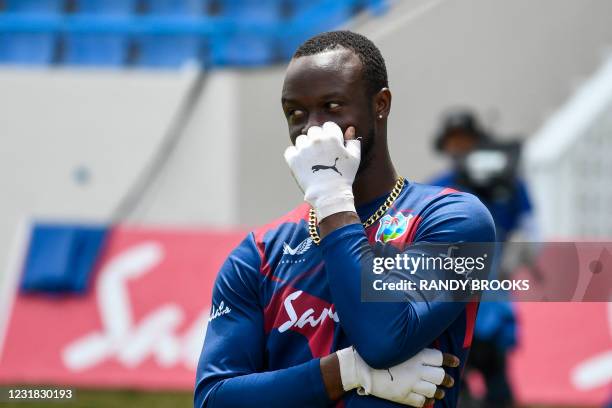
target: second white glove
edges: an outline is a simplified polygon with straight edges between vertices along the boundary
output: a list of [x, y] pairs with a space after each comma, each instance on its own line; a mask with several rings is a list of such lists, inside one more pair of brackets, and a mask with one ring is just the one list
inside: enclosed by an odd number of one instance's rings
[[286, 149], [284, 156], [297, 182], [304, 193], [305, 200], [313, 207], [319, 221], [332, 214], [345, 211], [355, 211], [354, 199], [352, 185], [360, 163], [360, 142], [356, 140], [345, 140], [341, 128], [333, 122], [327, 122], [321, 127], [313, 126], [309, 128], [307, 135], [300, 135], [296, 140], [295, 146], [291, 146]]
[[345, 391], [357, 388], [358, 395], [371, 395], [391, 401], [415, 407], [422, 407], [426, 399], [434, 397], [437, 387], [444, 380], [445, 372], [442, 367], [443, 355], [439, 350], [431, 349], [425, 349], [404, 362], [385, 370], [373, 369], [362, 359], [353, 347], [337, 351], [340, 366], [340, 370], [343, 387]]

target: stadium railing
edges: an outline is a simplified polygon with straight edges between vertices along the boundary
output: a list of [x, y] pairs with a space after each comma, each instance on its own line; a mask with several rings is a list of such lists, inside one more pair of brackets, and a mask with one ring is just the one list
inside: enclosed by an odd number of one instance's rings
[[612, 184], [609, 179], [612, 174], [612, 93], [612, 56], [610, 56], [596, 73], [578, 89], [576, 93], [556, 112], [545, 123], [541, 128], [527, 143], [525, 154], [526, 174], [534, 197], [540, 225], [544, 236], [556, 238], [563, 237], [578, 237], [586, 239], [612, 238]]

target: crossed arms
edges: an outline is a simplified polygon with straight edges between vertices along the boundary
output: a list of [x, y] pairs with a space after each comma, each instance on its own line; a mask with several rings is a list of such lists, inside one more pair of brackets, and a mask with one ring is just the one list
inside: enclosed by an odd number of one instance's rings
[[[208, 407], [318, 407], [327, 406], [344, 393], [335, 353], [321, 359], [317, 358], [285, 369], [266, 372], [264, 320], [260, 299], [260, 260], [252, 233], [229, 256], [218, 275], [213, 292], [213, 304], [218, 305], [222, 300], [230, 308], [230, 312], [210, 321], [197, 372], [194, 407]], [[409, 359], [439, 337], [463, 310], [464, 304], [449, 302], [361, 302], [361, 270], [373, 261], [374, 253], [369, 245], [362, 226], [347, 219], [339, 219], [338, 225], [321, 223], [321, 247], [332, 297], [343, 331], [366, 363], [372, 368], [388, 368]], [[489, 214], [479, 201], [470, 195], [455, 193], [444, 196], [433, 202], [422, 215], [424, 221], [419, 225], [415, 241], [438, 242], [494, 242], [493, 224]]]

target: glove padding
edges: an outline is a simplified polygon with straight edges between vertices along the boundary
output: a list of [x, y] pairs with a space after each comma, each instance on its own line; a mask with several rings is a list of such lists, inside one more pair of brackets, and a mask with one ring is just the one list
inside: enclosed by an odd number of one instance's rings
[[437, 387], [444, 380], [445, 372], [441, 367], [443, 362], [443, 354], [438, 350], [426, 348], [411, 358], [402, 363], [385, 370], [374, 369], [368, 366], [353, 347], [339, 350], [337, 354], [339, 360], [341, 377], [344, 390], [348, 391], [356, 388], [359, 395], [372, 395], [387, 400], [415, 407], [422, 407], [427, 398], [434, 398]]
[[284, 154], [285, 159], [289, 166], [295, 179], [305, 195], [304, 199], [313, 207], [319, 221], [328, 216], [343, 211], [355, 211], [354, 199], [352, 185], [359, 166], [361, 153], [359, 140], [344, 140], [341, 128], [333, 122], [326, 122], [322, 127], [314, 126], [310, 127], [306, 135], [300, 135], [296, 140], [295, 146], [288, 147]]

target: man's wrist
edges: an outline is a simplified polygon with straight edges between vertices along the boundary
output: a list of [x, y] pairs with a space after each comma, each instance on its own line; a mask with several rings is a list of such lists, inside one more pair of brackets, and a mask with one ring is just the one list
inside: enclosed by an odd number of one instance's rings
[[327, 192], [323, 194], [321, 191], [311, 194], [308, 191], [305, 195], [305, 200], [310, 203], [315, 211], [318, 220], [320, 221], [327, 217], [340, 212], [356, 212], [352, 188], [348, 186], [344, 188], [339, 188], [336, 186], [331, 189], [326, 188]]
[[347, 225], [356, 224], [362, 224], [360, 219], [356, 212], [352, 211], [346, 211], [333, 214], [319, 221], [319, 232], [321, 239], [325, 238], [328, 235], [337, 229]]
[[331, 202], [317, 203], [315, 210], [316, 215], [318, 220], [322, 220], [328, 217], [338, 213], [347, 212], [356, 212], [354, 201], [352, 197], [346, 197], [341, 199], [337, 199]]
[[336, 353], [333, 353], [320, 359], [320, 368], [323, 381], [328, 396], [331, 401], [335, 401], [341, 398], [345, 391], [343, 388], [338, 357]]

